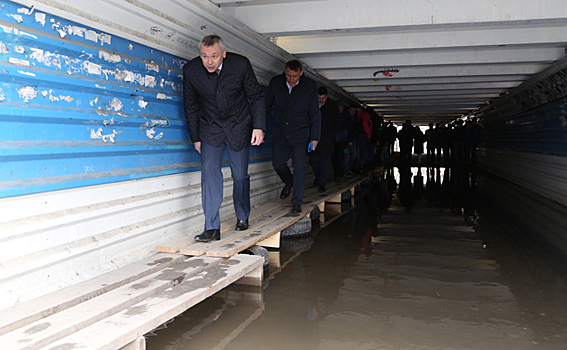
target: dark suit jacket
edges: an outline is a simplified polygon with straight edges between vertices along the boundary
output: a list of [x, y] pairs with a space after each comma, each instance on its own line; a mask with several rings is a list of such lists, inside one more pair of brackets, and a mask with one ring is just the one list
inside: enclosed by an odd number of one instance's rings
[[305, 75], [301, 76], [299, 83], [293, 89], [290, 95], [286, 82], [285, 73], [272, 78], [268, 86], [266, 94], [266, 110], [267, 114], [271, 113], [272, 107], [275, 106], [274, 130], [273, 135], [273, 142], [306, 143], [312, 140], [319, 141], [321, 129], [321, 119], [318, 102], [317, 85], [312, 79], [305, 77]]
[[334, 153], [334, 144], [338, 130], [339, 116], [338, 107], [335, 101], [328, 97], [326, 103], [320, 108], [321, 118], [321, 136], [319, 144], [314, 152], [322, 155]]
[[228, 53], [223, 61], [222, 69], [218, 77], [210, 76], [203, 64], [200, 57], [196, 57], [185, 65], [183, 69], [184, 83], [184, 102], [185, 114], [192, 142], [201, 141], [216, 147], [220, 146], [226, 137], [233, 150], [240, 151], [251, 141], [252, 129], [266, 130], [264, 95], [254, 74], [251, 64], [246, 57], [232, 53]]

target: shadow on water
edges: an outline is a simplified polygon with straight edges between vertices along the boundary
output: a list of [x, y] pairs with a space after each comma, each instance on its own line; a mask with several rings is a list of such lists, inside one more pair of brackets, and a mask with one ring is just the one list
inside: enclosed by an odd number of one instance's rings
[[192, 308], [147, 337], [147, 350], [225, 349], [564, 349], [567, 331], [567, 297], [565, 241], [567, 212], [565, 208], [502, 180], [464, 168], [388, 168], [366, 186], [353, 207], [343, 206], [338, 215], [324, 217], [324, 224], [315, 223], [311, 235], [302, 238], [282, 241], [282, 249], [270, 251], [270, 266], [266, 274], [267, 281], [262, 288], [231, 286]]

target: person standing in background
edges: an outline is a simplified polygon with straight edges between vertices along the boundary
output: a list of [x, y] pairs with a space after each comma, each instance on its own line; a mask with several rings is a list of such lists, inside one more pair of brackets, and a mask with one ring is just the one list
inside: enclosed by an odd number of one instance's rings
[[[307, 150], [310, 142], [313, 150], [316, 150], [321, 134], [321, 117], [319, 109], [317, 86], [315, 82], [304, 75], [302, 64], [296, 60], [286, 62], [284, 73], [274, 77], [269, 81], [265, 102], [266, 114], [270, 115], [272, 108], [275, 108], [273, 146], [273, 155], [272, 162], [276, 172], [285, 185], [280, 195], [282, 199], [288, 197], [293, 187], [293, 195], [291, 201], [293, 213], [300, 213], [305, 187], [305, 167]], [[286, 163], [291, 153], [294, 172], [293, 174]]]
[[328, 97], [328, 90], [324, 87], [318, 87], [318, 96], [321, 118], [321, 137], [316, 149], [309, 154], [309, 161], [312, 167], [315, 177], [315, 185], [319, 187], [319, 192], [324, 192], [329, 175], [329, 171], [331, 167], [331, 156], [334, 150], [334, 141], [337, 137], [338, 117], [338, 107], [335, 101]]

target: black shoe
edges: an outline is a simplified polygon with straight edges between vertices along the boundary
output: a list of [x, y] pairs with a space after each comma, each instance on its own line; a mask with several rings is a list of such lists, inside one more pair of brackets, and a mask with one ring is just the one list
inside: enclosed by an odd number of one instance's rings
[[321, 186], [319, 188], [319, 192], [325, 192], [326, 191], [325, 187]]
[[249, 226], [248, 219], [246, 220], [238, 220], [237, 218], [237, 223], [235, 229], [237, 231], [243, 231], [247, 230]]
[[201, 242], [207, 242], [215, 240], [220, 240], [220, 230], [218, 229], [212, 229], [210, 230], [206, 230], [201, 234], [195, 236], [195, 240]]
[[299, 214], [297, 213], [301, 213], [301, 206], [299, 205], [292, 205], [292, 213]]
[[318, 186], [318, 182], [316, 178], [313, 183], [313, 187], [317, 187]]
[[287, 183], [282, 190], [281, 195], [280, 193], [280, 198], [283, 199], [287, 198], [291, 192], [292, 186], [288, 186]]

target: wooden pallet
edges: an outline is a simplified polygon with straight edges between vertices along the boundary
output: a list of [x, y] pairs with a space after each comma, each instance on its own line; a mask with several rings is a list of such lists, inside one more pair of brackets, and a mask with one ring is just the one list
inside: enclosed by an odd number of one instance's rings
[[139, 338], [166, 321], [174, 317], [228, 285], [236, 281], [248, 284], [261, 285], [263, 270], [263, 257], [237, 254], [229, 259], [209, 257], [191, 257], [160, 253], [150, 258], [76, 285], [0, 312], [0, 343], [3, 349], [17, 350], [32, 349], [65, 349], [69, 348], [117, 350], [131, 343], [134, 349]]
[[[179, 248], [180, 254], [196, 256], [204, 255], [220, 257], [230, 257], [254, 245], [258, 245], [279, 248], [279, 233], [307, 215], [317, 206], [321, 212], [325, 212], [325, 203], [340, 203], [344, 192], [349, 191], [354, 196], [355, 188], [367, 177], [361, 176], [343, 182], [339, 184], [332, 183], [327, 187], [327, 191], [320, 193], [317, 188], [312, 188], [305, 191], [301, 214], [291, 214], [291, 206], [287, 200], [272, 200], [260, 206], [251, 212], [250, 226], [248, 230], [244, 231], [224, 230], [221, 235], [221, 240], [209, 242], [196, 242], [191, 236], [178, 241], [183, 241], [184, 246]], [[220, 227], [234, 227], [233, 223]], [[176, 245], [175, 243], [162, 245], [161, 247]]]

